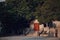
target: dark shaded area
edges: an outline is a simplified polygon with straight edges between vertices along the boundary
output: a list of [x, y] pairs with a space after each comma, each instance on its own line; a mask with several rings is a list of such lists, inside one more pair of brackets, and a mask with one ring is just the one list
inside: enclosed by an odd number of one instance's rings
[[54, 22], [50, 21], [48, 23], [49, 28], [53, 27], [53, 23]]
[[[23, 34], [23, 32], [25, 30], [25, 28], [29, 27], [29, 23], [28, 23], [28, 20], [25, 19], [24, 17], [21, 17], [14, 14], [9, 14], [8, 12], [7, 14], [4, 13], [4, 14], [1, 14], [2, 17], [1, 22], [2, 22], [2, 31], [1, 31], [2, 32], [1, 35], [5, 36], [6, 35], [7, 36], [7, 35], [20, 35]], [[5, 15], [5, 16], [4, 15]], [[3, 17], [4, 16], [4, 17]]]
[[16, 15], [14, 18], [14, 15], [7, 15], [9, 16], [2, 19], [2, 23], [4, 27], [2, 30], [3, 32], [3, 34], [9, 34], [7, 35], [14, 34], [12, 35], [17, 34], [23, 34], [23, 30], [27, 27], [28, 27], [28, 20], [24, 19], [26, 18], [20, 17], [20, 16], [16, 18]]
[[[24, 30], [29, 27], [28, 19], [27, 21], [26, 18], [17, 14], [18, 13], [10, 13], [6, 11], [8, 10], [4, 8], [7, 8], [3, 5], [4, 3], [3, 1], [0, 5], [0, 11], [1, 9], [0, 13], [0, 17], [1, 25], [2, 28], [0, 32], [0, 36], [5, 36], [18, 35], [22, 35]], [[1, 8], [1, 6], [2, 6], [2, 7]]]

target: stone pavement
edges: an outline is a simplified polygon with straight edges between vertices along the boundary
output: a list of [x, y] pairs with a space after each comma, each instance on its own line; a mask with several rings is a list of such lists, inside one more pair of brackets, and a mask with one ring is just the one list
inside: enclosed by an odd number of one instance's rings
[[53, 37], [33, 37], [21, 36], [12, 36], [8, 37], [0, 37], [0, 40], [60, 40], [59, 38]]

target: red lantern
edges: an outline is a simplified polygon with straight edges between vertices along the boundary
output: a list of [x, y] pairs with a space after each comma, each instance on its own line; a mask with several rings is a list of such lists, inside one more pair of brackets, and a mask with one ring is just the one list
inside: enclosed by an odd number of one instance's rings
[[34, 31], [39, 31], [39, 24], [38, 20], [35, 20], [34, 23]]
[[39, 31], [39, 24], [38, 23], [34, 23], [34, 29], [35, 31]]

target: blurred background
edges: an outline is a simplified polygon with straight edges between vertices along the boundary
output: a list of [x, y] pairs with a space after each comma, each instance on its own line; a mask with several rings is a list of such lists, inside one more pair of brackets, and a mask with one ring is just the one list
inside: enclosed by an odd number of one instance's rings
[[19, 35], [23, 35], [25, 30], [27, 29], [25, 28], [29, 28], [30, 22], [36, 18], [39, 20], [39, 23], [46, 23], [53, 19], [53, 20], [57, 20], [60, 21], [60, 0], [0, 0], [0, 35], [1, 37], [4, 36]]

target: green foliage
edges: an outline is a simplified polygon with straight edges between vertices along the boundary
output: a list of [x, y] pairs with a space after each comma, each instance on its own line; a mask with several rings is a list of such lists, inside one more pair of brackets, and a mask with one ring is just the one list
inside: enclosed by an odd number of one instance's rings
[[[59, 13], [60, 13], [60, 8], [59, 10], [60, 4], [60, 0], [6, 0], [6, 2], [8, 6], [7, 5], [8, 9], [7, 7], [8, 11], [8, 12], [13, 13], [15, 13], [26, 18], [28, 20], [29, 20], [34, 17], [35, 19], [37, 17], [40, 22], [44, 22], [42, 21], [47, 22], [51, 19], [58, 19], [58, 18], [60, 15]], [[55, 14], [59, 14], [59, 15], [58, 17], [58, 15]]]

